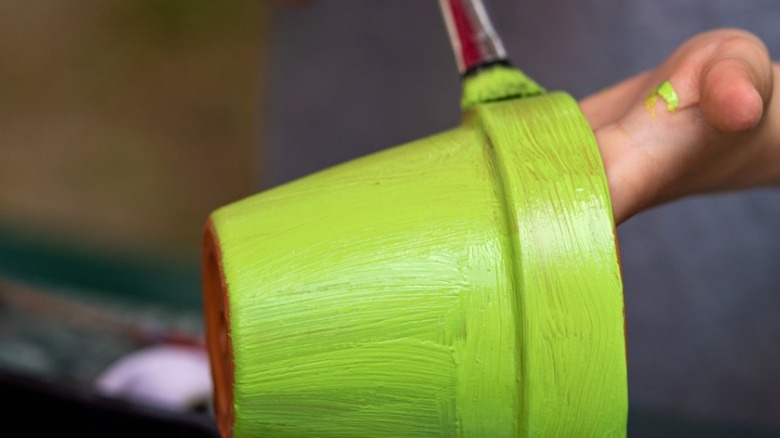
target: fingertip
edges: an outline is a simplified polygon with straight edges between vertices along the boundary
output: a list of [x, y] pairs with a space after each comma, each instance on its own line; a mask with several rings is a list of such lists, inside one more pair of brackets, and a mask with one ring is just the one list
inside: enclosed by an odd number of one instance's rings
[[751, 86], [737, 93], [735, 98], [734, 109], [731, 113], [731, 117], [727, 124], [733, 131], [741, 131], [754, 128], [760, 121], [762, 117], [764, 108], [764, 103], [762, 97], [756, 88]]
[[753, 128], [760, 122], [766, 105], [771, 95], [772, 83], [772, 64], [767, 49], [761, 40], [754, 35], [743, 31], [731, 31], [725, 34], [715, 47], [713, 56], [707, 66], [703, 69], [700, 92], [701, 100], [701, 110], [708, 121], [717, 129], [728, 132], [738, 132]]
[[718, 129], [728, 132], [738, 132], [751, 129], [759, 123], [763, 112], [763, 102], [761, 97], [755, 87], [749, 86], [734, 86], [724, 88], [720, 93], [719, 101], [723, 109], [713, 122]]
[[701, 101], [702, 105], [701, 109], [708, 121], [717, 129], [727, 132], [738, 132], [751, 129], [759, 123], [763, 114], [764, 104], [763, 99], [751, 77], [750, 72], [740, 63], [733, 63], [723, 62], [719, 67], [711, 70], [705, 79]]

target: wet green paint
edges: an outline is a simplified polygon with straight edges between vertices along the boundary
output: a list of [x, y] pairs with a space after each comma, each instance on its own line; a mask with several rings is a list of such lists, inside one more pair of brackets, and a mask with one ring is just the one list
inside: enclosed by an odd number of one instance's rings
[[[232, 345], [234, 418], [220, 418], [236, 436], [300, 437], [305, 436], [440, 437], [625, 436], [627, 402], [622, 287], [608, 188], [595, 139], [576, 102], [568, 94], [556, 93], [520, 99], [495, 99], [502, 85], [490, 82], [519, 76], [502, 68], [464, 85], [465, 117], [460, 127], [354, 160], [220, 208], [210, 216], [218, 243], [229, 311], [224, 329]], [[207, 288], [204, 294], [222, 295], [220, 288]], [[529, 82], [522, 89], [535, 90]]]
[[480, 104], [510, 99], [527, 97], [540, 95], [545, 93], [545, 89], [519, 70], [513, 67], [497, 64], [478, 71], [473, 76], [469, 76], [464, 80], [461, 98], [461, 108], [466, 111]]
[[667, 112], [673, 113], [675, 112], [679, 103], [679, 98], [673, 86], [669, 81], [666, 81], [661, 84], [652, 90], [645, 100], [645, 104], [653, 117], [655, 116], [655, 106], [659, 98], [662, 98], [666, 103]]
[[565, 93], [553, 93], [546, 96], [478, 107], [479, 117], [494, 149], [505, 192], [514, 276], [520, 380], [521, 429], [517, 436], [531, 437], [544, 436], [626, 436], [627, 397], [622, 285], [607, 186], [599, 153], [591, 130], [574, 100]]

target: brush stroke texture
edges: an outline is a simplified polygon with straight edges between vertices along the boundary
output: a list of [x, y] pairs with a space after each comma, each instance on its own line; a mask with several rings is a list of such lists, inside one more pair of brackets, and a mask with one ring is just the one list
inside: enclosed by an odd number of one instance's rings
[[562, 93], [475, 106], [455, 129], [339, 165], [223, 207], [210, 217], [218, 237], [230, 311], [228, 325], [234, 360], [234, 432], [236, 436], [401, 437], [625, 436], [626, 386], [622, 291], [615, 237], [605, 177], [593, 136], [573, 99]]

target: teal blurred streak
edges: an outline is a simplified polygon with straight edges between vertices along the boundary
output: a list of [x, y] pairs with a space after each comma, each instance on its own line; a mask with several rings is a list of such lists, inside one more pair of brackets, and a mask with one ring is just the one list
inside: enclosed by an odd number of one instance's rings
[[199, 265], [197, 261], [188, 261], [157, 254], [128, 254], [72, 244], [62, 239], [22, 230], [17, 227], [0, 224], [0, 276], [44, 287], [90, 290], [109, 296], [115, 296], [183, 311], [202, 311]]

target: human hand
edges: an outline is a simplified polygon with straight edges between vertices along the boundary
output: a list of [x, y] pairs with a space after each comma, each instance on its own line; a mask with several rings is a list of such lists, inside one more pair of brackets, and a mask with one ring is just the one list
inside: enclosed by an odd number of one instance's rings
[[[774, 83], [780, 80], [780, 65], [773, 65], [764, 44], [754, 35], [738, 29], [720, 29], [697, 35], [683, 44], [656, 69], [645, 72], [580, 101], [582, 111], [594, 130], [602, 156], [609, 185], [616, 224], [620, 224], [641, 211], [686, 196], [780, 184], [780, 97]], [[679, 101], [675, 110], [669, 110], [663, 98], [651, 97], [655, 88], [668, 80], [678, 96]]]

